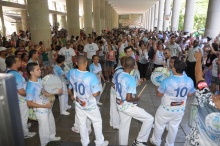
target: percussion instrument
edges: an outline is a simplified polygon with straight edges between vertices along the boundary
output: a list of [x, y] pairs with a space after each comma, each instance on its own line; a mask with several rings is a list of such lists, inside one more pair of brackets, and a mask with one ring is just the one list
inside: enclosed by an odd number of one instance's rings
[[59, 89], [62, 89], [62, 84], [63, 86], [61, 79], [55, 75], [49, 74], [50, 75], [46, 75], [42, 80], [42, 85], [44, 90], [50, 94], [57, 94]]
[[151, 79], [152, 83], [156, 86], [159, 86], [164, 79], [169, 77], [170, 75], [170, 71], [166, 68], [162, 67], [158, 67], [156, 68], [155, 68], [151, 75]]

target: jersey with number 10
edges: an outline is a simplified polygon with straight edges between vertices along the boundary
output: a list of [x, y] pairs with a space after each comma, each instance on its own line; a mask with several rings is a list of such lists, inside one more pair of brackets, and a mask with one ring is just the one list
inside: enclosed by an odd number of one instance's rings
[[81, 106], [77, 101], [76, 104], [79, 108], [80, 108], [84, 110], [92, 110], [96, 108], [97, 107], [95, 98], [92, 94], [99, 92], [100, 90], [99, 84], [96, 75], [90, 72], [86, 71], [81, 71], [77, 69], [71, 69], [66, 75], [67, 79], [69, 80], [72, 85], [72, 86], [74, 89], [74, 97], [77, 98], [83, 102], [87, 103], [86, 104], [85, 106]]
[[185, 103], [182, 105], [185, 106], [186, 101], [188, 92], [189, 93], [194, 93], [195, 89], [194, 88], [194, 84], [191, 78], [188, 77], [183, 75], [182, 76], [178, 76], [174, 75], [175, 76], [172, 76], [163, 80], [158, 89], [158, 90], [160, 93], [164, 93], [163, 98], [162, 96], [161, 104], [166, 106], [170, 106], [171, 104], [171, 102], [181, 102]]
[[118, 106], [118, 110], [121, 111], [122, 111], [128, 108], [134, 104], [130, 102], [127, 102], [126, 99], [127, 93], [136, 94], [136, 82], [134, 78], [134, 77], [129, 74], [125, 72], [120, 72], [122, 73], [117, 74], [115, 78], [115, 85], [117, 98], [122, 100], [123, 103], [122, 106]]

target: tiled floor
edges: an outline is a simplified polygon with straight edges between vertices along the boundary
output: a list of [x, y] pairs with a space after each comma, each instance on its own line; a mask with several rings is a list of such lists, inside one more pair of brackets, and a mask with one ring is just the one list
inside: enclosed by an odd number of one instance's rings
[[[80, 142], [80, 135], [75, 133], [71, 131], [71, 128], [74, 122], [74, 119], [75, 111], [72, 109], [68, 111], [71, 113], [69, 116], [61, 116], [59, 113], [59, 102], [57, 98], [56, 100], [53, 109], [53, 111], [56, 123], [57, 136], [61, 136], [62, 140], [64, 141], [71, 142]], [[103, 123], [103, 132], [105, 139], [109, 141], [109, 145], [118, 145], [118, 130], [114, 130], [109, 124], [109, 120], [110, 118], [109, 114], [110, 106], [110, 83], [108, 83], [103, 93], [101, 98], [101, 102], [104, 104], [100, 107]], [[154, 116], [157, 109], [160, 104], [160, 97], [158, 97], [155, 93], [155, 88], [153, 84], [149, 81], [147, 81], [137, 88], [138, 91], [140, 91], [144, 85], [146, 83], [147, 83], [147, 87], [145, 91], [142, 93], [140, 103], [139, 101], [139, 106], [145, 109], [146, 111]], [[188, 125], [188, 121], [190, 112], [190, 103], [194, 101], [194, 97], [190, 97], [188, 100], [186, 109], [185, 114], [179, 127], [178, 133], [175, 142], [175, 146], [183, 146], [185, 141], [185, 137], [188, 132], [189, 132], [190, 128]], [[139, 130], [141, 126], [141, 123], [133, 119], [131, 123], [129, 137], [129, 146], [132, 144], [133, 140], [137, 137]], [[25, 140], [26, 146], [39, 146], [40, 144], [39, 140], [39, 136], [38, 134], [33, 138], [27, 139]], [[38, 123], [36, 122], [30, 121], [33, 125], [30, 127], [30, 131], [34, 131], [38, 133]], [[94, 143], [94, 133], [93, 131], [90, 135], [90, 139], [92, 146]], [[167, 131], [165, 131], [162, 138], [162, 145], [164, 145], [165, 138]], [[72, 145], [76, 146], [79, 144], [73, 143], [75, 144], [72, 143]], [[151, 131], [150, 138], [152, 134], [152, 129]], [[149, 142], [147, 143], [151, 146]]]

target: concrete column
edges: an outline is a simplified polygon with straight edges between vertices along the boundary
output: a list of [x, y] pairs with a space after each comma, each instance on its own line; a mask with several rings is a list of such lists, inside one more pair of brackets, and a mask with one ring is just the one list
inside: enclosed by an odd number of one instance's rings
[[[169, 29], [170, 16], [171, 8], [171, 0], [165, 0], [165, 5], [164, 16], [163, 23], [164, 21], [163, 26], [163, 31], [167, 31], [165, 30]], [[165, 17], [169, 18], [167, 21], [165, 18]]]
[[111, 10], [112, 14], [111, 17], [112, 15], [112, 21], [111, 24], [113, 29], [114, 27], [114, 22], [115, 18], [114, 11], [113, 7], [111, 7], [112, 11]]
[[151, 26], [151, 7], [149, 8], [148, 21], [148, 29], [150, 32]]
[[146, 17], [145, 19], [146, 13], [146, 12], [143, 13], [142, 22], [142, 28], [145, 28], [145, 23], [146, 25], [145, 21]]
[[220, 18], [219, 20], [220, 12], [220, 1], [218, 0], [210, 0], [208, 5], [208, 9], [206, 23], [205, 32], [205, 36], [208, 36], [213, 38], [213, 39], [218, 35], [220, 34]]
[[182, 0], [173, 0], [172, 16], [171, 25], [172, 32], [173, 31], [177, 31], [178, 30], [179, 22], [180, 9], [181, 9]]
[[96, 35], [101, 35], [101, 30], [100, 21], [101, 23], [100, 18], [100, 0], [93, 0], [93, 8], [94, 22], [94, 31], [98, 34]]
[[158, 25], [158, 15], [159, 5], [159, 1], [157, 1], [155, 5], [154, 18], [154, 27], [157, 27]]
[[25, 32], [27, 30], [29, 26], [28, 23], [28, 19], [27, 10], [21, 10], [21, 20], [22, 24], [22, 28]]
[[84, 17], [84, 26], [85, 32], [88, 36], [88, 34], [92, 34], [92, 0], [83, 0]]
[[164, 4], [165, 0], [160, 0], [159, 3], [159, 9], [158, 18], [158, 22], [157, 31], [162, 31], [163, 30], [163, 26], [164, 14]]
[[28, 8], [30, 27], [31, 36], [33, 43], [37, 44], [41, 41], [43, 41], [46, 47], [50, 48], [51, 40], [51, 33], [49, 20], [49, 16], [48, 1], [42, 0], [27, 0], [28, 5]]
[[100, 0], [100, 20], [101, 30], [104, 30], [105, 28], [105, 15], [106, 11], [105, 4], [105, 0]]
[[68, 35], [71, 36], [71, 35], [78, 36], [80, 35], [79, 17], [79, 0], [66, 0], [67, 16], [67, 23]]
[[58, 23], [57, 18], [57, 14], [52, 14], [53, 23], [53, 27], [57, 26], [57, 21]]
[[109, 24], [110, 28], [110, 30], [113, 28], [112, 23], [112, 7], [109, 3], [110, 10], [109, 14], [110, 18]]
[[67, 29], [67, 25], [66, 16], [61, 16], [61, 27], [65, 29]]
[[193, 31], [194, 19], [195, 8], [196, 4], [196, 0], [186, 0], [185, 16], [184, 19], [184, 32], [189, 32], [191, 33]]
[[155, 5], [152, 5], [151, 8], [151, 29], [153, 32], [154, 28], [154, 13]]
[[108, 18], [108, 12], [109, 14], [108, 10], [109, 12], [108, 5], [108, 1], [105, 1], [105, 29], [109, 28], [108, 27], [108, 23], [109, 19]]
[[3, 13], [2, 8], [2, 6], [0, 6], [0, 15], [2, 28], [3, 32], [2, 31], [4, 37], [5, 35], [6, 37], [6, 29], [4, 21]]
[[119, 26], [119, 21], [118, 23], [119, 19], [119, 16], [117, 12], [116, 13], [116, 28], [120, 27]]
[[147, 10], [145, 14], [145, 29], [149, 30], [148, 29], [148, 18], [149, 10]]
[[16, 32], [18, 33], [21, 28], [23, 29], [22, 26], [22, 21], [20, 20], [16, 20]]

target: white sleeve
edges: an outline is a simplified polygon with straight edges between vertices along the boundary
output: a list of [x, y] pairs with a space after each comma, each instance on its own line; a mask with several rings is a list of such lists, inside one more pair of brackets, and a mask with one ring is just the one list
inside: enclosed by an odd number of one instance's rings
[[87, 52], [87, 45], [85, 45], [84, 48], [83, 52]]
[[62, 55], [62, 49], [60, 49], [58, 53], [60, 55]]
[[99, 50], [98, 46], [95, 42], [94, 45], [95, 51]]
[[74, 50], [75, 49], [71, 48], [71, 56], [75, 56], [76, 55]]

